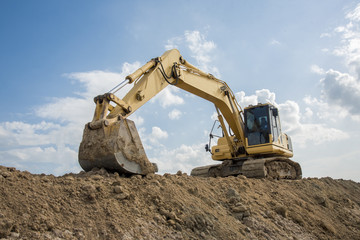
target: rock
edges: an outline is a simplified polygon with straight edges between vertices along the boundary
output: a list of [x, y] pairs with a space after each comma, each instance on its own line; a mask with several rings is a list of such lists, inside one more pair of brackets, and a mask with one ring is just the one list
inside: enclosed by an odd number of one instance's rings
[[11, 238], [19, 238], [20, 237], [20, 233], [15, 232], [11, 232], [10, 235]]
[[156, 175], [153, 173], [149, 173], [146, 175], [146, 179], [151, 179], [155, 178]]
[[236, 177], [243, 180], [247, 179], [247, 177], [243, 175], [239, 175]]
[[241, 213], [247, 211], [247, 208], [243, 206], [239, 205], [241, 206], [238, 206], [232, 207], [232, 211], [235, 213]]
[[162, 219], [161, 215], [158, 215], [158, 214], [154, 216], [153, 219], [155, 221], [159, 223], [162, 222], [163, 218]]
[[14, 225], [14, 224], [11, 220], [5, 219], [0, 219], [0, 238], [5, 238], [10, 235], [11, 230]]
[[178, 223], [175, 224], [175, 229], [178, 231], [182, 231], [183, 230], [182, 226]]
[[190, 194], [197, 195], [199, 194], [199, 191], [197, 187], [192, 188], [188, 189], [188, 191]]
[[337, 233], [336, 232], [335, 228], [330, 224], [332, 223], [328, 223], [325, 219], [320, 222], [320, 226], [325, 230], [333, 234]]
[[163, 176], [166, 178], [171, 178], [171, 174], [169, 173], [165, 173]]
[[176, 223], [173, 219], [169, 219], [168, 222], [169, 224], [173, 226], [177, 224]]
[[245, 218], [250, 216], [251, 214], [250, 210], [249, 209], [243, 212], [243, 217]]
[[232, 197], [229, 199], [229, 203], [230, 205], [234, 205], [238, 204], [241, 200], [239, 196], [235, 196], [237, 197]]
[[112, 184], [112, 186], [120, 186], [121, 184], [121, 182], [119, 181], [114, 181]]
[[142, 176], [140, 175], [133, 175], [132, 174], [131, 179], [142, 179]]
[[[74, 177], [72, 176], [66, 176], [65, 179], [70, 181], [74, 181]], [[48, 182], [49, 182], [49, 179], [45, 177], [44, 176], [43, 181]]]
[[97, 191], [95, 186], [94, 186], [90, 184], [82, 186], [82, 190], [83, 189], [88, 192], [96, 192]]
[[129, 195], [125, 193], [122, 193], [118, 194], [116, 198], [119, 200], [123, 200], [129, 198]]
[[117, 186], [114, 187], [113, 190], [114, 193], [122, 193], [123, 192], [122, 187], [117, 185]]
[[5, 178], [7, 178], [11, 176], [11, 173], [3, 171], [4, 172], [0, 172], [0, 176], [1, 175]]
[[325, 207], [329, 207], [329, 205], [328, 201], [324, 196], [318, 195], [314, 197], [316, 198], [314, 199], [318, 202], [317, 203]]
[[156, 186], [160, 187], [161, 185], [159, 181], [157, 180], [152, 180], [150, 183], [155, 186]]
[[275, 212], [284, 217], [285, 219], [287, 216], [287, 211], [286, 207], [282, 206], [278, 206], [275, 208]]
[[233, 188], [229, 188], [226, 194], [226, 197], [230, 199], [230, 198], [235, 197], [239, 197], [239, 193], [234, 189]]
[[105, 176], [109, 176], [109, 174], [105, 168], [101, 168], [98, 172], [100, 175]]
[[97, 175], [94, 175], [91, 177], [92, 179], [97, 181], [102, 179], [104, 178], [100, 175], [96, 174]]

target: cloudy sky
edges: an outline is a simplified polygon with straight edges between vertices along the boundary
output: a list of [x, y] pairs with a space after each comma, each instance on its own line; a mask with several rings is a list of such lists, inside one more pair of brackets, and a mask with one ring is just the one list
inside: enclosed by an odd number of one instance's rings
[[[322, 177], [326, 176], [360, 181], [360, 6], [358, 1], [345, 0], [295, 1], [160, 1], [22, 1], [2, 0], [0, 4], [0, 82], [1, 109], [0, 122], [0, 164], [32, 172], [60, 175], [69, 172], [81, 171], [77, 161], [77, 153], [84, 125], [92, 119], [94, 108], [93, 97], [106, 92], [123, 80], [129, 74], [152, 58], [162, 55], [166, 49], [177, 48], [189, 62], [227, 82], [243, 107], [252, 104], [270, 102], [279, 107], [283, 131], [292, 136], [294, 148], [294, 160], [300, 163], [305, 177]], [[193, 167], [214, 163], [204, 149], [213, 122], [214, 108], [211, 103], [173, 87], [168, 87], [129, 118], [135, 121], [150, 160], [158, 164], [160, 173], [182, 171], [189, 173]]]

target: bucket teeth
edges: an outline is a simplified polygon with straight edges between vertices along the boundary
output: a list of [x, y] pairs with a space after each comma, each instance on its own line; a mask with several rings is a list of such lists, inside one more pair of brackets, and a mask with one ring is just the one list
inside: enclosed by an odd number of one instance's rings
[[84, 131], [82, 141], [79, 148], [79, 161], [80, 165], [85, 171], [89, 171], [94, 168], [104, 168], [110, 171], [126, 174], [139, 174], [144, 175], [155, 172], [155, 167], [148, 159], [133, 121], [126, 119], [122, 119], [107, 126], [92, 130], [86, 124]]

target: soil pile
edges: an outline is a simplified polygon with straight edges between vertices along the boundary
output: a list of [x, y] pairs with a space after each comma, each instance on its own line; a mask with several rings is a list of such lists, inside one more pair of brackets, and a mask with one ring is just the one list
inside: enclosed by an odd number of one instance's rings
[[294, 181], [280, 180], [248, 179], [242, 176], [222, 178], [203, 178], [191, 177], [180, 172], [176, 174], [137, 176], [125, 178], [116, 173], [109, 173], [102, 169], [94, 169], [88, 173], [70, 174], [59, 177], [48, 175], [35, 175], [10, 168], [0, 166], [0, 238], [11, 239], [180, 239], [360, 239], [360, 183], [344, 180], [335, 180], [330, 178], [293, 180]]

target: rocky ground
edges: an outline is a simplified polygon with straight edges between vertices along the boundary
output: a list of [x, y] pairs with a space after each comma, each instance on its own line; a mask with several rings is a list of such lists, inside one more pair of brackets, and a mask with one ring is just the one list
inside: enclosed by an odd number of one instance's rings
[[0, 239], [213, 239], [360, 239], [360, 183], [346, 180], [336, 180], [329, 178], [311, 178], [293, 181], [281, 180], [248, 179], [242, 176], [222, 178], [199, 178], [180, 173], [174, 174], [138, 176], [124, 178], [115, 173], [109, 173], [102, 169], [95, 169], [89, 173], [69, 174], [59, 177], [48, 175], [35, 175], [10, 168], [0, 166]]

